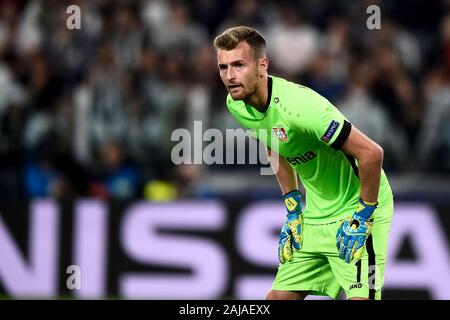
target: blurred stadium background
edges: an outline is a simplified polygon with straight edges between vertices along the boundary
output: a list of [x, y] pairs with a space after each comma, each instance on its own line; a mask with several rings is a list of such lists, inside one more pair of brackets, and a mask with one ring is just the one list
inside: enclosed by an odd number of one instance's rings
[[[276, 241], [284, 213], [275, 176], [260, 176], [259, 165], [175, 165], [171, 160], [171, 134], [176, 127], [192, 130], [194, 120], [202, 121], [203, 129], [216, 128], [222, 131], [239, 127], [227, 113], [225, 102], [226, 93], [218, 75], [212, 39], [227, 27], [244, 24], [258, 28], [267, 39], [271, 73], [307, 85], [328, 98], [359, 128], [383, 146], [385, 153], [384, 167], [397, 199], [391, 237], [384, 295], [385, 299], [450, 299], [450, 1], [366, 1], [324, 0], [278, 1], [271, 0], [113, 1], [0, 0], [0, 294], [2, 298], [52, 298], [263, 299], [276, 270]], [[75, 4], [81, 8], [81, 30], [68, 30], [66, 7]], [[369, 30], [366, 25], [368, 5], [381, 7], [381, 30]]]

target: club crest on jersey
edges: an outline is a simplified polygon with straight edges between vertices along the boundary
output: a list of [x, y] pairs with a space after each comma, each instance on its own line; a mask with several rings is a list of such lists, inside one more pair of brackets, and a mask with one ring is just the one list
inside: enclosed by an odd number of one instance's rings
[[284, 128], [274, 128], [272, 129], [276, 137], [281, 141], [287, 142], [288, 141], [288, 137]]

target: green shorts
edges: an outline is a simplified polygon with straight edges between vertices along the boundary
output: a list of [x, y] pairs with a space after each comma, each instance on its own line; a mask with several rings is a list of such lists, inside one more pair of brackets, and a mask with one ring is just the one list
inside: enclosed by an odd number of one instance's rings
[[345, 292], [347, 299], [357, 297], [381, 300], [381, 290], [384, 283], [384, 275], [387, 251], [387, 244], [393, 212], [393, 200], [387, 204], [378, 208], [375, 212], [373, 229], [367, 240], [364, 252], [360, 260], [348, 264], [344, 260], [340, 259], [336, 245], [336, 233], [343, 220], [325, 224], [305, 224], [303, 232], [303, 246], [301, 250], [294, 252], [292, 261], [280, 264], [272, 288], [273, 290], [294, 291], [308, 291], [310, 295], [326, 295], [334, 299], [338, 299], [342, 288]]

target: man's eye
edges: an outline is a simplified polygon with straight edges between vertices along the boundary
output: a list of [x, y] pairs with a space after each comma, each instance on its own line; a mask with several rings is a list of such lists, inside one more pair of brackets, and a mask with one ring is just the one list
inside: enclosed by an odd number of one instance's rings
[[237, 65], [236, 63], [236, 67], [241, 68], [239, 67], [243, 67], [243, 64], [242, 63], [238, 63]]
[[224, 70], [228, 67], [224, 66], [219, 66], [220, 71], [221, 70]]

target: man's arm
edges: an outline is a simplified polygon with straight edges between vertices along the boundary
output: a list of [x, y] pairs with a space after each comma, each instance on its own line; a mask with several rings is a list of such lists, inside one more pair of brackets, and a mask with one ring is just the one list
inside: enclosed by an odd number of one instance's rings
[[341, 148], [342, 151], [358, 160], [358, 171], [361, 185], [360, 192], [360, 199], [354, 214], [348, 219], [343, 221], [336, 234], [336, 243], [339, 253], [339, 257], [343, 259], [348, 263], [360, 259], [363, 253], [366, 241], [370, 235], [373, 225], [373, 219], [371, 219], [377, 206], [378, 202], [377, 203], [380, 182], [383, 158], [383, 150], [379, 145], [369, 138], [356, 128], [352, 127], [347, 139]]
[[284, 263], [292, 260], [294, 250], [300, 250], [302, 246], [303, 240], [302, 232], [303, 228], [303, 219], [301, 194], [298, 188], [297, 176], [294, 170], [284, 158], [280, 157], [278, 153], [274, 152], [267, 148], [267, 153], [273, 169], [277, 177], [282, 193], [287, 212], [287, 219], [281, 230], [278, 248], [278, 255], [280, 263]]
[[353, 126], [349, 135], [341, 150], [345, 153], [356, 158], [358, 162], [358, 168], [361, 185], [360, 196], [362, 200], [369, 203], [373, 203], [377, 202], [380, 183], [381, 172], [383, 159], [383, 149], [377, 143], [370, 139], [359, 130]]
[[[269, 148], [267, 148], [267, 152], [271, 165], [274, 170], [281, 189], [282, 194], [284, 195], [294, 190], [298, 190], [298, 185], [297, 176], [295, 171], [284, 158], [279, 156], [279, 154], [273, 151]], [[279, 165], [273, 165], [277, 161]]]

